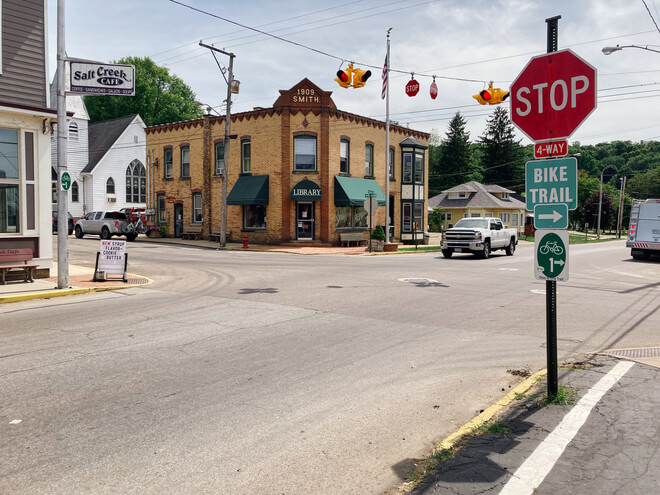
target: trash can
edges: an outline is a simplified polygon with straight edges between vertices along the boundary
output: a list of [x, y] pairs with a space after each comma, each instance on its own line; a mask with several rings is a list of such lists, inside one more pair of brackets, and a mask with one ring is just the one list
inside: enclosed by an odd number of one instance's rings
[[423, 244], [425, 245], [429, 245], [430, 241], [430, 234], [426, 232], [424, 234], [423, 240]]

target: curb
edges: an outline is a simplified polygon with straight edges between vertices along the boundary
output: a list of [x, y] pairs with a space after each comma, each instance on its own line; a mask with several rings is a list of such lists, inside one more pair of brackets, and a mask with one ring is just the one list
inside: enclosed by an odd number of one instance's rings
[[537, 379], [547, 374], [547, 369], [543, 369], [532, 375], [519, 384], [497, 402], [486, 409], [477, 416], [462, 426], [455, 432], [443, 440], [436, 448], [436, 450], [450, 450], [465, 437], [471, 435], [475, 429], [488, 422], [515, 399], [516, 395], [524, 393], [530, 389], [537, 381]]
[[101, 292], [138, 287], [142, 287], [154, 283], [154, 281], [148, 277], [132, 274], [127, 274], [147, 280], [147, 283], [141, 284], [128, 284], [120, 286], [89, 287], [85, 288], [76, 288], [49, 290], [31, 293], [9, 295], [5, 296], [0, 296], [0, 304], [40, 299], [48, 299], [58, 297], [96, 292]]

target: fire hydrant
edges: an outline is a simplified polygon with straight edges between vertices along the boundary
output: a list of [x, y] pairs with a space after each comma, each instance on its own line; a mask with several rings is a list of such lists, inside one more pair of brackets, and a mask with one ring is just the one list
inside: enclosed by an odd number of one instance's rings
[[248, 234], [246, 233], [244, 233], [242, 237], [243, 244], [243, 248], [248, 248]]

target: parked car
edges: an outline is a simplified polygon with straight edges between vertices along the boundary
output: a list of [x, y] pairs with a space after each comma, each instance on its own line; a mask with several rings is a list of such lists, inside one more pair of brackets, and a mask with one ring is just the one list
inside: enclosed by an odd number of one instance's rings
[[[52, 214], [52, 233], [56, 233], [58, 230], [58, 211], [53, 209]], [[69, 211], [68, 216], [68, 235], [72, 234], [74, 230], [74, 221], [73, 217]]]
[[126, 207], [118, 210], [126, 215], [129, 222], [136, 222], [140, 218], [145, 226], [146, 224], [146, 209], [142, 207]]
[[[81, 238], [86, 234], [98, 235], [103, 239], [109, 239], [113, 236], [119, 236], [124, 235], [128, 221], [125, 213], [114, 211], [94, 211], [89, 213], [84, 217], [77, 221], [75, 225], [75, 234], [77, 238]], [[133, 241], [137, 236], [137, 234], [126, 234], [127, 241]]]
[[491, 252], [502, 248], [510, 256], [514, 254], [517, 241], [517, 230], [513, 228], [505, 228], [500, 218], [484, 217], [474, 217], [472, 218], [463, 218], [457, 222], [455, 226], [445, 231], [442, 236], [442, 253], [445, 258], [450, 258], [454, 252], [466, 252], [488, 258]]

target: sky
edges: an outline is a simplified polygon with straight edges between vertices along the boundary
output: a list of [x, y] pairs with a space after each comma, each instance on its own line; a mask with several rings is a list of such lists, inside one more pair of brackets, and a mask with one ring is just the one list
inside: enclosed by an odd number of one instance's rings
[[[272, 106], [282, 90], [291, 88], [306, 77], [323, 90], [332, 91], [332, 99], [340, 110], [384, 121], [386, 114], [385, 100], [381, 99], [382, 71], [387, 45], [387, 31], [391, 28], [390, 118], [398, 123], [445, 138], [449, 122], [458, 110], [466, 120], [472, 142], [484, 134], [488, 117], [497, 107], [480, 105], [472, 98], [490, 82], [506, 91], [531, 58], [546, 53], [546, 19], [560, 14], [558, 44], [559, 50], [569, 48], [597, 69], [598, 104], [595, 112], [569, 137], [569, 143], [594, 144], [616, 140], [645, 141], [660, 139], [660, 53], [631, 46], [607, 56], [602, 53], [603, 46], [634, 45], [660, 51], [660, 0], [333, 0], [296, 2], [280, 0], [112, 0], [65, 0], [65, 45], [68, 56], [110, 63], [126, 56], [149, 57], [191, 86], [197, 100], [225, 115], [226, 82], [210, 50], [199, 46], [200, 41], [235, 54], [234, 78], [240, 80], [240, 93], [233, 96], [232, 113]], [[352, 62], [373, 72], [363, 89], [343, 88], [333, 81], [337, 71]], [[49, 0], [49, 72], [53, 78], [56, 67], [57, 39], [57, 0]], [[416, 97], [407, 96], [404, 89], [413, 72], [421, 87]], [[434, 75], [439, 93], [434, 101], [428, 94]], [[532, 142], [517, 129], [517, 136], [523, 145]], [[217, 61], [226, 68], [230, 58], [220, 54]]]

